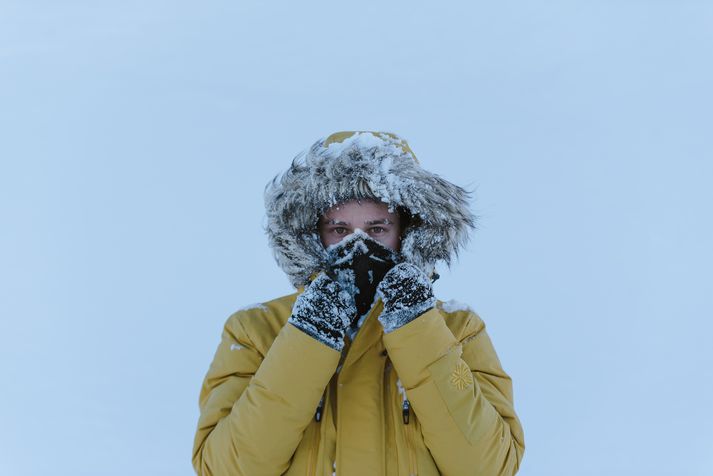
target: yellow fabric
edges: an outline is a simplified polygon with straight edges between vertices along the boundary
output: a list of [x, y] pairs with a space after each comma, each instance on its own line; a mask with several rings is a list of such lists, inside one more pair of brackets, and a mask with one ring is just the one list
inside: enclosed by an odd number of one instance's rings
[[[286, 323], [298, 293], [285, 296], [251, 309], [235, 312], [226, 322], [221, 341], [200, 392], [200, 416], [194, 444], [193, 462], [197, 475], [212, 476], [307, 475], [332, 476], [335, 467], [338, 476], [481, 475], [515, 475], [525, 448], [522, 428], [514, 410], [511, 381], [501, 367], [481, 319], [472, 311], [445, 312], [440, 301], [436, 307], [399, 329], [385, 335], [377, 318], [383, 307], [378, 300], [356, 337], [341, 354]], [[412, 407], [408, 424], [403, 423], [401, 387], [405, 390]], [[315, 411], [323, 394], [325, 399], [321, 422], [314, 420]]]

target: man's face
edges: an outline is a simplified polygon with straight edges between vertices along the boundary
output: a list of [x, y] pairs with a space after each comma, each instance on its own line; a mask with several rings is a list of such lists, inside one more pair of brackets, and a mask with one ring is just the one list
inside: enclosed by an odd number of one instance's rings
[[395, 212], [388, 212], [388, 204], [367, 200], [351, 200], [328, 209], [320, 219], [318, 227], [322, 243], [326, 247], [340, 242], [342, 238], [352, 233], [358, 228], [365, 232], [372, 238], [395, 251], [400, 251], [400, 238], [401, 226], [399, 214]]

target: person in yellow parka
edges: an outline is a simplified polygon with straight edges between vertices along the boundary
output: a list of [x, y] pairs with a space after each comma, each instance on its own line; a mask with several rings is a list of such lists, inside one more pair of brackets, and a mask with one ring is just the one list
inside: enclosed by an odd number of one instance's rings
[[444, 475], [512, 476], [517, 472], [524, 452], [523, 429], [514, 409], [511, 379], [502, 368], [481, 318], [466, 305], [438, 300], [433, 293], [437, 262], [451, 263], [475, 227], [476, 217], [469, 209], [469, 192], [422, 168], [406, 142], [395, 134], [382, 132], [339, 132], [320, 140], [294, 159], [289, 169], [269, 182], [265, 190], [268, 239], [278, 265], [285, 271], [297, 292], [234, 312], [225, 323], [220, 344], [205, 377], [199, 396], [200, 413], [191, 460], [198, 476], [259, 475], [379, 476]]

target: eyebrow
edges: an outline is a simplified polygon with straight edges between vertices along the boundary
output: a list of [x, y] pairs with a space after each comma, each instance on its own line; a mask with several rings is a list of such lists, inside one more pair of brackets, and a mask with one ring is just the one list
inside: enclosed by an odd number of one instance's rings
[[[368, 225], [383, 224], [388, 225], [392, 225], [395, 223], [388, 219], [381, 219], [377, 220], [364, 221], [364, 225]], [[324, 223], [327, 225], [336, 225], [345, 226], [343, 225], [349, 226], [350, 224], [346, 222], [342, 221], [333, 220], [329, 220]]]

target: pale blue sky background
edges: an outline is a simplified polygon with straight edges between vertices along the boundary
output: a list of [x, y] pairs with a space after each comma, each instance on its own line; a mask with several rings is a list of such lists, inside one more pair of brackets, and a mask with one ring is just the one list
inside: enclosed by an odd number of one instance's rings
[[274, 262], [263, 235], [263, 186], [299, 152], [320, 137], [342, 129], [390, 130], [406, 138], [425, 167], [474, 190], [481, 226], [459, 263], [436, 284], [437, 297], [468, 302], [485, 320], [503, 364], [514, 380], [517, 408], [525, 429], [527, 446], [522, 476], [713, 475], [712, 235], [713, 173], [713, 2], [681, 0], [442, 2], [338, 2], [0, 1], [0, 471], [9, 475], [189, 475], [199, 387], [228, 315], [241, 306], [292, 292], [287, 280]]

